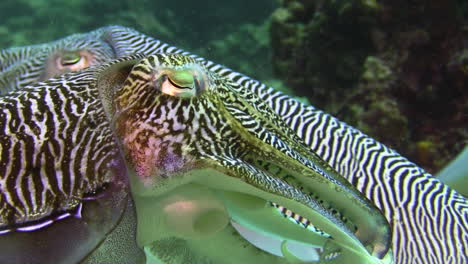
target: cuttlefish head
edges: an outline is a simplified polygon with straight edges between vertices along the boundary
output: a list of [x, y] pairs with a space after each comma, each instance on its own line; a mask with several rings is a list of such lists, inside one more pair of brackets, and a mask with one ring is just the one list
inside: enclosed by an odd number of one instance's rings
[[83, 34], [75, 34], [52, 42], [36, 45], [17, 47], [1, 50], [0, 55], [0, 94], [15, 90], [19, 90], [40, 81], [45, 81], [69, 72], [76, 72], [87, 68], [101, 65], [109, 62], [122, 55], [120, 50], [118, 52], [117, 43], [111, 35], [112, 27], [107, 27]]
[[[138, 244], [168, 263], [176, 263], [180, 257], [174, 248], [176, 244], [195, 254], [201, 254], [217, 263], [231, 263], [221, 257], [220, 249], [236, 245], [230, 242], [233, 225], [238, 231], [240, 226], [280, 240], [282, 255], [292, 262], [298, 261], [287, 249], [288, 240], [314, 245], [321, 261], [355, 263], [381, 263], [391, 259], [389, 225], [378, 209], [324, 161], [310, 150], [288, 125], [264, 102], [250, 90], [206, 68], [191, 57], [174, 54], [159, 54], [114, 65], [101, 79], [102, 86], [107, 88], [100, 91], [106, 112], [110, 119], [126, 160], [138, 217]], [[309, 227], [295, 233], [296, 224], [280, 215]], [[205, 246], [197, 246], [202, 240]], [[257, 257], [254, 253], [250, 260]]]
[[[28, 72], [28, 76], [37, 76], [37, 81], [43, 81], [61, 75], [65, 73], [79, 71], [89, 67], [99, 66], [118, 57], [114, 50], [112, 41], [106, 40], [102, 36], [106, 32], [102, 30], [97, 30], [86, 34], [75, 34], [54, 42], [45, 44], [38, 47], [34, 46], [30, 47], [22, 47], [21, 50], [26, 51], [30, 50], [32, 54], [23, 61], [16, 62], [18, 67], [24, 67]], [[24, 77], [19, 76], [20, 79]]]
[[45, 80], [68, 72], [77, 71], [84, 69], [91, 66], [98, 65], [98, 63], [95, 55], [89, 51], [82, 49], [84, 50], [60, 50], [53, 53], [47, 59], [44, 64], [44, 68], [40, 80]]

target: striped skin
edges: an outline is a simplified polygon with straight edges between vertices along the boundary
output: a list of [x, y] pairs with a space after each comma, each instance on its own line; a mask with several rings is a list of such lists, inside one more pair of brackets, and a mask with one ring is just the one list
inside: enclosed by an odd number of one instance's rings
[[[102, 64], [116, 58], [116, 54], [113, 48], [113, 39], [107, 35], [107, 29], [99, 29], [85, 34], [76, 34], [50, 43], [21, 47], [16, 47], [0, 51], [0, 94], [4, 94], [10, 91], [16, 90], [39, 81], [43, 81], [52, 77], [57, 76], [66, 72], [79, 70], [90, 66], [94, 66]], [[75, 55], [81, 57], [79, 61], [72, 61], [66, 60], [69, 55]]]
[[0, 145], [2, 156], [0, 166], [0, 229], [12, 225], [20, 225], [27, 222], [38, 220], [54, 212], [67, 211], [78, 206], [85, 195], [90, 195], [105, 183], [114, 180], [109, 172], [112, 164], [117, 162], [119, 152], [100, 104], [95, 100], [97, 96], [96, 91], [84, 85], [88, 78], [85, 74], [74, 80], [66, 75], [47, 83], [40, 83], [32, 88], [9, 94], [0, 99]]
[[89, 81], [95, 71], [88, 71], [78, 75], [65, 74], [59, 78], [37, 83], [33, 86], [0, 97], [0, 263], [77, 263], [86, 256], [102, 241], [118, 222], [127, 204], [128, 183], [125, 177], [125, 166], [101, 105], [96, 99], [99, 94]]
[[[467, 246], [468, 234], [468, 212], [466, 199], [397, 153], [351, 127], [339, 121], [327, 114], [310, 106], [306, 106], [243, 75], [203, 59], [195, 57], [211, 70], [219, 73], [244, 86], [249, 88], [266, 101], [271, 108], [281, 115], [284, 119], [309, 146], [312, 150], [352, 183], [361, 192], [383, 211], [393, 228], [393, 248], [396, 263], [466, 263], [468, 252]], [[136, 52], [150, 54], [156, 52], [164, 52], [183, 53], [183, 51], [127, 28], [110, 26], [109, 31], [115, 41], [114, 48], [118, 56]]]

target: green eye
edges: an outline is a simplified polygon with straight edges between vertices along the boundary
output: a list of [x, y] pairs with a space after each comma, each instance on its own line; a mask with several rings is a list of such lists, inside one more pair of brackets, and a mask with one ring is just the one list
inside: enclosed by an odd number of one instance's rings
[[193, 73], [189, 71], [176, 71], [169, 75], [168, 74], [168, 78], [171, 83], [175, 86], [179, 88], [188, 88], [195, 89], [195, 79]]
[[203, 90], [204, 86], [203, 79], [199, 79], [199, 76], [201, 76], [201, 73], [193, 69], [181, 70], [180, 69], [176, 70], [170, 69], [172, 70], [167, 70], [162, 78], [162, 80], [160, 88], [162, 92], [166, 94], [183, 98], [188, 98], [193, 97]]
[[76, 52], [66, 52], [68, 53], [64, 53], [60, 61], [60, 63], [64, 66], [68, 66], [73, 65], [79, 62], [81, 59], [82, 58], [80, 54]]

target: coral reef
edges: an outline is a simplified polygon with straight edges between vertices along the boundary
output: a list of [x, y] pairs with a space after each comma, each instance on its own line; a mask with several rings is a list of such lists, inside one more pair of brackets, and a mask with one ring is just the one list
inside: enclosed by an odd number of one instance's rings
[[410, 159], [432, 172], [436, 172], [457, 154], [468, 141], [467, 121], [468, 79], [468, 40], [467, 13], [468, 7], [464, 1], [454, 1], [436, 0], [432, 1], [374, 0], [351, 1], [347, 0], [322, 1], [318, 0], [283, 0], [280, 7], [273, 13], [271, 32], [274, 72], [300, 95], [307, 96], [313, 104], [333, 114], [397, 150]]

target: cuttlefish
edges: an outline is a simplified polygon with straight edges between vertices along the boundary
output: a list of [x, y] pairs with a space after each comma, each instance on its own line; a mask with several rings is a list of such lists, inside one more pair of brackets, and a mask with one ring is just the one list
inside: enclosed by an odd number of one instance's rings
[[[126, 181], [129, 180], [137, 213], [137, 243], [165, 263], [178, 263], [179, 254], [163, 252], [168, 243], [182, 243], [195, 262], [238, 263], [235, 257], [228, 257], [220, 249], [229, 245], [240, 248], [238, 255], [252, 263], [271, 263], [270, 259], [248, 248], [241, 236], [232, 237], [231, 220], [262, 232], [271, 231], [271, 223], [254, 220], [247, 210], [259, 211], [259, 218], [266, 216], [260, 212], [271, 203], [280, 204], [312, 221], [315, 231], [304, 231], [290, 240], [313, 244], [320, 249], [320, 260], [335, 262], [341, 259], [361, 263], [372, 263], [389, 258], [391, 235], [387, 221], [377, 208], [326, 163], [316, 156], [279, 116], [253, 92], [206, 68], [188, 56], [176, 54], [160, 54], [143, 58], [136, 56], [120, 60], [100, 68], [63, 76], [4, 96], [0, 104], [2, 111], [2, 194], [0, 220], [3, 234], [0, 238], [5, 262], [17, 261], [21, 252], [38, 254], [35, 258], [45, 262], [52, 256], [41, 253], [53, 249], [56, 257], [69, 263], [78, 261], [104, 238], [117, 223], [126, 205]], [[286, 222], [278, 224], [279, 228], [297, 224]], [[288, 258], [287, 239], [283, 250]], [[38, 252], [38, 242], [43, 248]]]
[[[305, 262], [292, 254], [288, 246], [294, 242], [315, 246], [319, 261], [334, 263], [374, 263], [394, 261], [398, 263], [465, 263], [467, 256], [467, 202], [465, 198], [392, 150], [328, 115], [240, 74], [172, 47], [132, 30], [120, 27], [106, 27], [90, 38], [111, 39], [116, 57], [139, 52], [146, 54], [118, 60], [109, 65], [69, 74], [34, 85], [2, 98], [2, 125], [6, 134], [2, 136], [2, 196], [1, 200], [2, 232], [0, 243], [5, 262], [21, 257], [46, 262], [53, 254], [62, 253], [63, 263], [78, 262], [99, 245], [128, 210], [127, 187], [129, 182], [136, 207], [138, 224], [137, 237], [138, 245], [145, 250], [148, 260], [158, 263], [263, 263]], [[240, 228], [249, 228], [259, 233], [278, 238], [283, 259], [262, 252], [242, 238], [247, 236]], [[9, 67], [3, 67], [18, 88], [21, 78], [8, 70], [32, 61], [38, 65], [35, 71], [22, 67], [25, 76], [47, 76], [48, 51], [43, 51], [41, 59], [29, 60], [26, 56], [19, 60], [7, 59]], [[19, 57], [16, 52], [4, 51], [4, 57]], [[160, 55], [145, 57], [155, 53], [178, 53], [183, 55]], [[115, 241], [106, 252], [114, 252], [118, 245]], [[67, 42], [62, 40], [60, 49], [67, 50]], [[308, 227], [297, 232], [298, 223]], [[374, 205], [384, 213], [385, 220]], [[84, 51], [92, 54], [92, 48]]]

